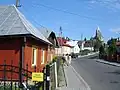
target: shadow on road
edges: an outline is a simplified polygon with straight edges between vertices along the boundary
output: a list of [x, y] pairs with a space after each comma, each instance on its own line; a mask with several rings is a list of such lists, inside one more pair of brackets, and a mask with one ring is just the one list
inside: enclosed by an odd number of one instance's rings
[[104, 72], [110, 74], [120, 75], [120, 70], [117, 70], [113, 72]]

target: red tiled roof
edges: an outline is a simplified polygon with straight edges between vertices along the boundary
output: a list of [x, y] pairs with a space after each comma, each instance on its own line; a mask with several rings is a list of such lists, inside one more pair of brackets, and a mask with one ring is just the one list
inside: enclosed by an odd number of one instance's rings
[[58, 41], [60, 46], [62, 46], [73, 47], [68, 44], [66, 44], [67, 40], [63, 38], [59, 37], [57, 37], [57, 41]]

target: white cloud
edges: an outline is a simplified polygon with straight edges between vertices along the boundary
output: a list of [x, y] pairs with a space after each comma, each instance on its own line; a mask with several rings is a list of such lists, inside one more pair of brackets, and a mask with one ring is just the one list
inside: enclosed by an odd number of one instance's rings
[[93, 3], [91, 4], [97, 3], [96, 0], [90, 0], [89, 3]]
[[110, 29], [110, 31], [116, 33], [120, 33], [120, 28], [116, 28], [114, 29]]
[[88, 3], [94, 5], [92, 4], [97, 4], [105, 7], [113, 11], [117, 11], [120, 10], [120, 0], [89, 0]]

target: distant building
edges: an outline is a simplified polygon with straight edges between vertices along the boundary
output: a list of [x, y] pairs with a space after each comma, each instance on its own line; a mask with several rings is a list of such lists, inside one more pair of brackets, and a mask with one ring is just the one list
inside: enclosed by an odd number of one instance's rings
[[84, 50], [88, 50], [93, 51], [94, 50], [93, 43], [91, 40], [86, 40], [88, 41], [78, 41], [78, 45], [81, 51]]
[[76, 54], [80, 52], [80, 49], [78, 45], [78, 41], [74, 40], [71, 40], [66, 43], [69, 44], [71, 47], [71, 52]]
[[90, 40], [88, 40], [84, 42], [84, 50], [87, 50], [85, 49], [92, 51], [94, 50], [93, 42]]
[[97, 27], [96, 32], [94, 39], [100, 39], [98, 40], [103, 41], [103, 37], [99, 27]]
[[40, 27], [42, 28], [39, 28], [40, 32], [53, 44], [51, 45], [49, 45], [48, 52], [48, 62], [49, 60], [52, 61], [55, 54], [58, 54], [56, 53], [55, 52], [55, 48], [58, 48], [59, 46], [56, 35], [53, 31], [44, 27]]
[[62, 55], [71, 54], [72, 49], [71, 51], [72, 45], [71, 47], [68, 43], [67, 45], [67, 40], [65, 38], [57, 37], [58, 42], [60, 47], [59, 48], [55, 48], [57, 49], [55, 50], [58, 55]]
[[81, 41], [83, 40], [79, 41], [78, 40], [78, 45], [80, 49], [80, 50], [84, 50], [84, 45], [85, 41]]

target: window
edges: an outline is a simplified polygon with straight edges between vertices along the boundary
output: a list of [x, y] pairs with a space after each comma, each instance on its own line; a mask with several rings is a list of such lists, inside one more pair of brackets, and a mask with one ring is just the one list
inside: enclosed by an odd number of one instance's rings
[[46, 50], [42, 49], [42, 53], [41, 58], [42, 56], [41, 60], [41, 64], [44, 64], [45, 58], [45, 51]]
[[33, 54], [32, 62], [32, 66], [35, 66], [36, 65], [37, 57], [37, 50], [38, 49], [34, 48], [33, 49], [32, 56]]

